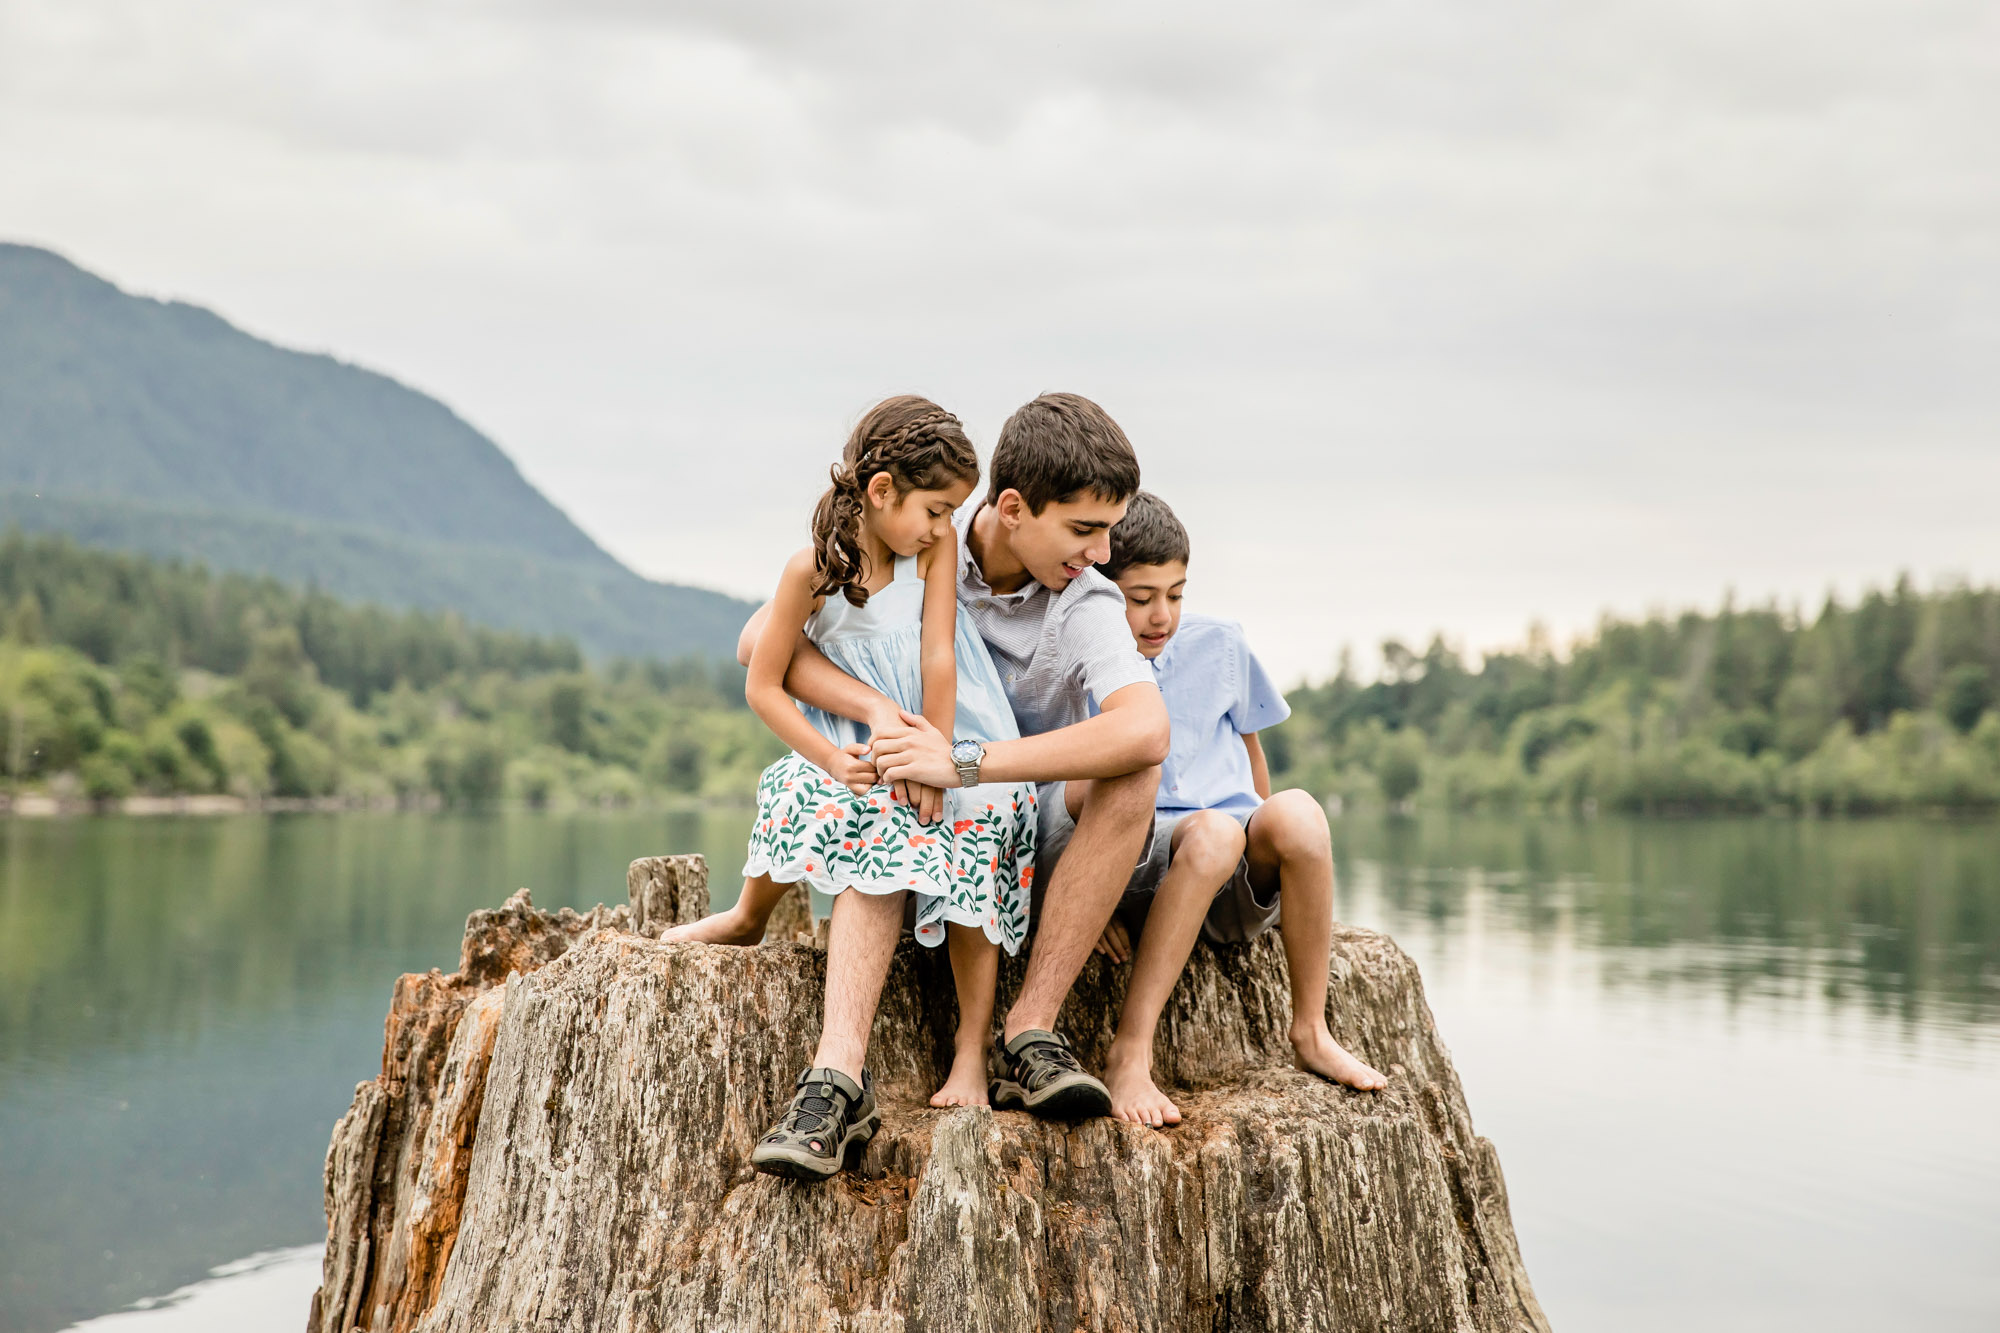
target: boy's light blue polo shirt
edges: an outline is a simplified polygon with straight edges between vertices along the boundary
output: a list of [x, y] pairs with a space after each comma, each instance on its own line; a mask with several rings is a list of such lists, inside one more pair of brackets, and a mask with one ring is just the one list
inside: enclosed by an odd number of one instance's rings
[[1155, 807], [1166, 813], [1202, 809], [1249, 811], [1259, 806], [1248, 755], [1241, 737], [1280, 723], [1289, 716], [1289, 706], [1254, 655], [1238, 623], [1209, 616], [1184, 615], [1179, 630], [1151, 665], [1170, 714], [1171, 750], [1163, 766]]

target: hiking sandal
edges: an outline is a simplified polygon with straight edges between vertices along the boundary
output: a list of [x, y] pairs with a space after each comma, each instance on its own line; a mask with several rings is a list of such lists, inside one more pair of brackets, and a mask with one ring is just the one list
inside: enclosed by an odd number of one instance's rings
[[820, 1181], [838, 1173], [851, 1147], [867, 1144], [881, 1124], [869, 1074], [864, 1069], [860, 1086], [840, 1071], [829, 1068], [808, 1068], [799, 1076], [793, 1098], [776, 1126], [761, 1140], [751, 1154], [751, 1165], [758, 1171], [794, 1179]]
[[1056, 1119], [1078, 1119], [1111, 1114], [1111, 1098], [1105, 1085], [1082, 1068], [1066, 1039], [1052, 1032], [1030, 1029], [1006, 1043], [1002, 1053], [1006, 1076], [994, 1083], [989, 1096], [995, 1109], [1022, 1109], [1041, 1117]]

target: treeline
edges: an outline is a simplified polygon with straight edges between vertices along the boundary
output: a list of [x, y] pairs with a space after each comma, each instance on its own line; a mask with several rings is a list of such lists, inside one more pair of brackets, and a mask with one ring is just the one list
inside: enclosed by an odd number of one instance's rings
[[279, 581], [82, 548], [60, 537], [27, 537], [14, 530], [0, 540], [0, 607], [10, 608], [9, 633], [68, 646], [105, 665], [149, 655], [171, 665], [232, 676], [246, 669], [258, 633], [284, 627], [293, 630], [323, 683], [346, 693], [358, 707], [401, 682], [423, 690], [455, 674], [496, 672], [515, 677], [579, 669], [583, 663], [576, 645], [565, 639], [470, 627], [452, 613], [401, 611], [347, 603], [316, 590], [298, 590]]
[[591, 671], [571, 641], [470, 627], [455, 615], [355, 605], [279, 582], [83, 549], [60, 538], [24, 538], [17, 533], [0, 540], [0, 754], [11, 789], [106, 801], [137, 794], [464, 803], [509, 798], [536, 804], [630, 802], [655, 794], [745, 794], [780, 747], [742, 705], [742, 670], [703, 662], [619, 662]]
[[[266, 580], [80, 548], [61, 538], [0, 537], [0, 760], [8, 790], [109, 801], [132, 795], [203, 795], [412, 803], [619, 803], [685, 796], [747, 799], [760, 769], [783, 748], [742, 704], [742, 668], [705, 662], [616, 662], [593, 670], [570, 641], [471, 627], [454, 614], [385, 610]], [[1346, 657], [1333, 680], [1292, 691], [1293, 720], [1265, 734], [1276, 779], [1354, 800], [1471, 809], [1847, 813], [2000, 809], [2000, 590], [1953, 586], [1921, 594], [1906, 579], [1847, 606], [1831, 598], [1810, 621], [1772, 606], [1601, 623], [1594, 635], [1560, 655], [1538, 635], [1519, 651], [1489, 654], [1474, 668], [1439, 637], [1421, 653], [1386, 642], [1378, 677], [1363, 683]]]
[[1420, 654], [1396, 641], [1384, 643], [1379, 678], [1363, 684], [1346, 658], [1334, 680], [1289, 694], [1295, 719], [1270, 735], [1273, 770], [1293, 782], [1353, 797], [1476, 808], [1553, 808], [1651, 813], [1730, 811], [1861, 813], [1914, 809], [1987, 810], [2000, 805], [2000, 715], [1993, 710], [2000, 673], [2000, 590], [1953, 585], [1922, 594], [1905, 577], [1889, 590], [1870, 590], [1851, 606], [1831, 597], [1810, 621], [1771, 606], [1625, 621], [1607, 617], [1589, 639], [1560, 656], [1538, 634], [1520, 651], [1487, 655], [1475, 670], [1439, 637]]

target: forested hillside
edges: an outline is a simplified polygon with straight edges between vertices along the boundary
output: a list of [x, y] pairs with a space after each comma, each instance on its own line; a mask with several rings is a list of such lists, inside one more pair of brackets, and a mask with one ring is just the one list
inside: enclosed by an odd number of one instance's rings
[[721, 594], [647, 581], [625, 569], [525, 480], [501, 450], [441, 403], [371, 371], [260, 341], [200, 307], [131, 296], [45, 250], [0, 243], [0, 524], [71, 535], [91, 545], [188, 558], [397, 605], [459, 611], [483, 623], [572, 636], [597, 655], [726, 654], [749, 607]]
[[630, 801], [674, 794], [745, 795], [780, 747], [743, 705], [741, 668], [691, 658], [674, 664], [618, 662], [592, 671], [571, 641], [475, 628], [456, 615], [354, 605], [267, 579], [205, 571], [12, 534], [0, 542], [0, 748], [10, 789], [103, 800], [145, 794], [473, 803], [511, 797], [534, 805]]
[[[783, 749], [743, 705], [741, 668], [711, 661], [586, 663], [572, 641], [474, 627], [457, 615], [385, 609], [258, 579], [14, 535], [0, 539], [0, 757], [11, 790], [107, 799], [136, 794], [553, 804], [694, 796], [749, 800], [759, 770]], [[1363, 684], [1351, 671], [1289, 694], [1294, 718], [1264, 734], [1275, 781], [1367, 803], [1634, 813], [1972, 811], [2000, 808], [2000, 590], [1957, 587], [1921, 594], [1906, 581], [1847, 606], [1830, 601], [1808, 622], [1769, 607], [1604, 624], [1565, 655], [1538, 643], [1469, 666], [1440, 639], [1422, 654], [1388, 643], [1380, 678]]]
[[2000, 806], [2000, 715], [1993, 710], [2000, 673], [2000, 590], [1956, 586], [1922, 594], [1906, 579], [1846, 606], [1830, 598], [1815, 617], [1800, 619], [1771, 607], [1604, 623], [1565, 656], [1542, 644], [1486, 657], [1475, 670], [1439, 638], [1420, 654], [1395, 641], [1383, 645], [1380, 679], [1364, 684], [1346, 666], [1333, 681], [1290, 694], [1296, 717], [1273, 735], [1273, 766], [1289, 780], [1360, 797], [1478, 807], [1543, 807], [1654, 812], [1787, 810], [1856, 813], [1912, 808], [1979, 809]]

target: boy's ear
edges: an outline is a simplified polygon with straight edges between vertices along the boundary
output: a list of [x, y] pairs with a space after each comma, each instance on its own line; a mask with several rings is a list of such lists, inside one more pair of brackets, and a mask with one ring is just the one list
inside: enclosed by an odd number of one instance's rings
[[993, 507], [1003, 523], [1011, 530], [1016, 529], [1028, 514], [1028, 508], [1022, 495], [1017, 489], [1007, 488], [1000, 493], [993, 503]]

